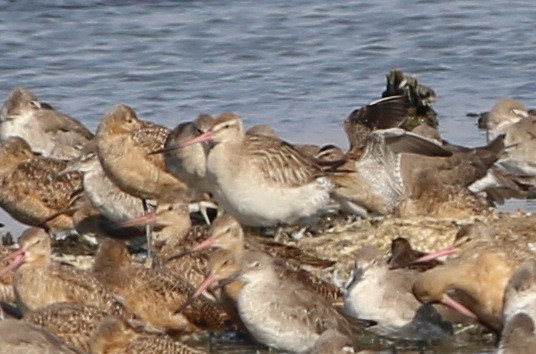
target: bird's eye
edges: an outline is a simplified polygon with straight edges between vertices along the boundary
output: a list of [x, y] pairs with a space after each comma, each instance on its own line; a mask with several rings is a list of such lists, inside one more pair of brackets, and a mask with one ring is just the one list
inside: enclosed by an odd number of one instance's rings
[[260, 267], [260, 262], [256, 261], [252, 263], [252, 267], [256, 268]]
[[173, 209], [173, 206], [171, 205], [169, 206], [168, 206], [167, 210], [170, 211], [174, 210]]
[[231, 127], [231, 125], [230, 124], [226, 124], [225, 126], [224, 124], [224, 129], [227, 129]]
[[229, 264], [229, 262], [230, 261], [226, 260], [221, 264], [224, 266]]

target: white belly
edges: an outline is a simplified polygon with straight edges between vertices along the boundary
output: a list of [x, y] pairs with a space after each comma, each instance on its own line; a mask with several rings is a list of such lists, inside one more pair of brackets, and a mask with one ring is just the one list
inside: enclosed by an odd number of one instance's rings
[[272, 226], [278, 224], [293, 224], [304, 221], [317, 215], [319, 211], [327, 207], [330, 200], [329, 192], [332, 188], [332, 184], [327, 177], [321, 177], [310, 183], [295, 187], [287, 186], [266, 181], [260, 171], [249, 169], [245, 166], [233, 166], [229, 163], [221, 163], [224, 157], [211, 153], [208, 158], [207, 165], [207, 175], [212, 192], [217, 202], [223, 207], [225, 211], [236, 217], [239, 222], [249, 226]]
[[[264, 291], [256, 289], [256, 284], [249, 284], [241, 290], [237, 304], [240, 317], [248, 330], [257, 341], [266, 345], [280, 350], [301, 353], [310, 349], [319, 336], [312, 329], [305, 327], [299, 323], [293, 323], [293, 318], [284, 316], [284, 307], [280, 308], [271, 301]], [[255, 301], [258, 299], [263, 299], [260, 301]]]

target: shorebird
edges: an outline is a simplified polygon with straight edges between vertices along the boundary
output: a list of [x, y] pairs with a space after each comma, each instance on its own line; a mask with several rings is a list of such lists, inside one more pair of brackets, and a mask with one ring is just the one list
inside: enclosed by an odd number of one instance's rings
[[342, 290], [339, 288], [313, 275], [300, 267], [305, 264], [317, 267], [327, 267], [333, 265], [333, 262], [306, 255], [298, 249], [267, 240], [261, 237], [246, 236], [241, 226], [233, 216], [226, 214], [216, 219], [211, 226], [209, 231], [210, 237], [206, 239], [189, 250], [178, 255], [189, 254], [210, 248], [222, 249], [232, 253], [239, 261], [246, 249], [257, 251], [266, 252], [275, 258], [275, 265], [279, 278], [287, 278], [295, 280], [319, 294], [327, 300], [337, 304], [342, 298]]
[[166, 171], [163, 156], [156, 154], [150, 155], [151, 152], [162, 149], [170, 129], [155, 124], [139, 120], [135, 112], [128, 106], [120, 104], [102, 118], [97, 131], [96, 138], [98, 155], [104, 171], [115, 184], [124, 191], [130, 194], [143, 199], [157, 199], [167, 194], [184, 193], [187, 188], [184, 183], [180, 181]]
[[[465, 172], [459, 173], [455, 169], [451, 175], [453, 183], [457, 183], [456, 178], [456, 173], [465, 181], [464, 184], [478, 177], [488, 164], [486, 161], [483, 165], [478, 160], [487, 160], [491, 161], [500, 160], [505, 152], [505, 146], [504, 137], [498, 137], [487, 146], [478, 148], [469, 148], [449, 143], [441, 138], [437, 129], [426, 125], [420, 125], [411, 131], [411, 132], [422, 136], [435, 143], [440, 145], [446, 150], [458, 155], [466, 160], [469, 165], [473, 164], [482, 166], [477, 169], [465, 169]], [[530, 186], [525, 177], [515, 176], [496, 163], [488, 168], [485, 176], [475, 180], [467, 187], [471, 192], [475, 193], [485, 192], [488, 200], [498, 204], [503, 204], [505, 199], [512, 198], [526, 198], [527, 191]], [[466, 172], [478, 174], [473, 177], [468, 176]], [[449, 180], [448, 175], [447, 177], [442, 180]]]
[[178, 253], [182, 253], [207, 237], [208, 231], [207, 227], [198, 226], [192, 227], [188, 206], [187, 202], [173, 198], [170, 200], [163, 199], [158, 202], [155, 212], [147, 214], [144, 216], [122, 223], [121, 226], [136, 226], [152, 224], [155, 229], [152, 248], [154, 252], [153, 268], [160, 268], [165, 271], [168, 271], [186, 280], [193, 286], [197, 286], [204, 278], [204, 270], [206, 267], [206, 255], [203, 253], [191, 253], [182, 257], [172, 257]]
[[497, 354], [526, 354], [534, 352], [536, 348], [536, 334], [535, 330], [536, 318], [536, 261], [532, 259], [523, 263], [514, 273], [509, 281], [505, 291], [503, 312], [504, 328], [501, 334], [501, 338]]
[[36, 228], [30, 228], [23, 233], [19, 240], [20, 248], [8, 257], [14, 261], [0, 273], [0, 277], [11, 270], [16, 269], [13, 284], [18, 304], [23, 311], [34, 310], [52, 303], [61, 302], [70, 302], [94, 306], [113, 313], [121, 313], [122, 309], [113, 296], [104, 288], [102, 284], [89, 273], [76, 268], [51, 261], [51, 240], [44, 230]]
[[391, 241], [391, 254], [387, 262], [391, 269], [404, 268], [415, 269], [419, 271], [425, 271], [439, 265], [443, 263], [437, 260], [432, 260], [428, 262], [415, 263], [413, 262], [427, 255], [426, 253], [413, 249], [409, 241], [401, 236]]
[[44, 227], [52, 233], [73, 229], [72, 214], [71, 208], [78, 198], [82, 189], [82, 179], [78, 173], [70, 173], [56, 179], [56, 175], [66, 167], [66, 162], [54, 159], [36, 156], [32, 152], [27, 142], [17, 137], [12, 137], [0, 144], [0, 206], [14, 218], [20, 222], [33, 226]]
[[351, 354], [355, 353], [354, 349], [352, 345], [352, 341], [349, 337], [342, 334], [334, 330], [328, 330], [323, 333], [320, 336], [316, 341], [314, 345], [311, 350], [306, 353], [311, 354]]
[[214, 198], [224, 210], [237, 218], [242, 224], [250, 226], [271, 226], [279, 224], [292, 224], [309, 221], [328, 205], [330, 199], [329, 193], [333, 186], [323, 170], [313, 159], [303, 155], [290, 145], [278, 139], [257, 135], [246, 135], [241, 118], [233, 113], [223, 113], [217, 117], [208, 132], [177, 146], [181, 148], [197, 143], [210, 142], [206, 165], [208, 178]]
[[[500, 138], [485, 148], [476, 148], [472, 150], [454, 153], [418, 135], [396, 128], [373, 131], [369, 136], [365, 152], [361, 158], [355, 160], [349, 152], [347, 163], [343, 166], [347, 171], [333, 174], [332, 179], [337, 186], [332, 194], [345, 210], [363, 216], [370, 214], [385, 215], [397, 212], [401, 214], [419, 214], [418, 203], [422, 203], [420, 214], [430, 213], [447, 214], [440, 208], [444, 205], [452, 204], [454, 213], [458, 209], [480, 209], [485, 210], [485, 206], [467, 191], [466, 186], [485, 175], [488, 169], [498, 157], [497, 145], [501, 145]], [[456, 205], [450, 200], [456, 198], [458, 194], [469, 199]], [[403, 200], [416, 205], [401, 205]], [[434, 211], [433, 207], [439, 210]]]
[[416, 126], [426, 124], [434, 127], [438, 126], [437, 115], [431, 105], [437, 97], [433, 89], [424, 85], [418, 83], [416, 78], [404, 74], [399, 70], [392, 70], [386, 77], [386, 90], [382, 93], [382, 97], [387, 97], [399, 95], [403, 95], [407, 97], [411, 103], [411, 107], [408, 112], [408, 117], [402, 128], [411, 130]]
[[[455, 258], [449, 258], [445, 264], [420, 274], [413, 286], [413, 293], [422, 303], [440, 302], [469, 317], [476, 318], [484, 324], [498, 332], [503, 326], [503, 320], [502, 315], [505, 289], [510, 278], [518, 266], [526, 260], [533, 258], [534, 254], [521, 243], [514, 241], [493, 242], [488, 229], [481, 224], [476, 225], [460, 233], [460, 237], [456, 240], [455, 245], [423, 257], [419, 260], [429, 260], [442, 256], [456, 254]], [[451, 290], [459, 291], [472, 301], [464, 305], [456, 301], [446, 293]]]
[[104, 284], [108, 290], [121, 298], [127, 310], [142, 319], [155, 328], [188, 333], [197, 332], [200, 328], [221, 330], [226, 328], [225, 317], [222, 312], [205, 298], [201, 298], [192, 303], [181, 312], [179, 311], [194, 288], [183, 279], [164, 270], [152, 269], [132, 264], [126, 245], [120, 241], [107, 238], [102, 241], [93, 266], [93, 274]]
[[350, 113], [348, 117], [343, 121], [343, 126], [348, 138], [350, 145], [350, 149], [356, 158], [360, 156], [367, 144], [367, 138], [373, 131], [399, 127], [404, 123], [407, 118], [408, 109], [410, 108], [410, 102], [406, 96], [400, 95], [380, 99], [372, 102], [361, 108], [356, 109]]
[[198, 136], [208, 131], [215, 120], [211, 115], [205, 114], [200, 114], [194, 121], [182, 123], [170, 132], [165, 142], [163, 152], [164, 159], [167, 170], [174, 176], [185, 183], [190, 187], [200, 193], [210, 192], [210, 188], [206, 176], [206, 156], [208, 152], [208, 146], [204, 144], [195, 144], [179, 149], [167, 149], [180, 144]]
[[57, 175], [61, 176], [71, 172], [77, 172], [83, 175], [83, 187], [85, 194], [91, 202], [92, 205], [96, 208], [108, 219], [113, 222], [123, 222], [144, 215], [143, 210], [143, 200], [123, 191], [113, 183], [103, 170], [97, 152], [96, 140], [91, 140], [83, 149], [79, 157], [70, 161], [64, 170]]
[[79, 155], [79, 151], [85, 143], [93, 138], [93, 134], [80, 122], [68, 116], [53, 109], [49, 104], [39, 101], [37, 97], [29, 91], [23, 88], [18, 87], [13, 90], [0, 111], [0, 140], [4, 141], [11, 137], [19, 137], [27, 141], [30, 145], [32, 150], [44, 156], [65, 160], [68, 160]]
[[532, 354], [536, 348], [535, 321], [534, 314], [530, 315], [523, 312], [521, 312], [514, 315], [506, 324], [501, 334], [501, 338], [496, 354]]
[[[6, 274], [0, 278], [0, 302], [15, 303], [15, 296], [13, 288], [13, 274]], [[0, 246], [0, 260], [5, 259], [6, 256], [14, 250], [5, 246]], [[0, 267], [4, 268], [10, 264], [6, 261], [0, 261]]]
[[121, 354], [125, 353], [132, 354], [203, 354], [207, 352], [190, 347], [183, 343], [175, 341], [166, 335], [158, 335], [146, 333], [136, 329], [129, 323], [123, 319], [115, 316], [110, 316], [101, 323], [95, 332], [91, 340], [91, 347], [89, 352], [92, 354]]
[[73, 303], [59, 302], [28, 312], [23, 316], [23, 321], [41, 326], [63, 340], [67, 344], [85, 351], [89, 351], [89, 341], [100, 322], [109, 316], [105, 311], [96, 307]]
[[77, 350], [64, 344], [62, 340], [43, 328], [39, 326], [21, 321], [12, 319], [0, 320], [0, 354], [40, 354], [44, 353], [67, 354], [82, 354], [82, 351]]
[[[330, 329], [335, 330], [344, 335], [352, 336], [359, 332], [361, 328], [356, 325], [352, 325], [347, 319], [334, 309], [332, 305], [319, 295], [304, 287], [300, 284], [286, 279], [279, 279], [275, 271], [271, 257], [261, 252], [246, 251], [243, 255], [240, 264], [240, 272], [237, 279], [244, 284], [239, 291], [236, 299], [238, 312], [242, 321], [249, 332], [255, 339], [261, 343], [279, 350], [301, 353], [311, 349], [322, 333]], [[208, 280], [201, 285], [206, 288], [210, 287], [219, 277], [211, 274], [213, 281]], [[200, 288], [196, 293], [199, 294], [204, 289]]]
[[346, 287], [344, 297], [344, 305], [345, 313], [355, 318], [370, 320], [378, 323], [368, 329], [373, 332], [387, 337], [408, 340], [427, 340], [438, 339], [448, 336], [452, 331], [452, 326], [447, 322], [442, 320], [441, 315], [430, 305], [422, 305], [414, 296], [412, 292], [412, 286], [419, 274], [418, 270], [403, 268], [392, 270], [390, 260], [383, 257], [373, 257], [375, 252], [368, 252], [368, 258], [364, 256], [356, 260], [356, 267]]
[[[111, 181], [124, 191], [143, 200], [143, 208], [145, 212], [149, 212], [148, 200], [161, 198], [167, 195], [172, 195], [178, 198], [184, 198], [188, 186], [166, 171], [163, 155], [150, 153], [162, 149], [169, 132], [168, 128], [151, 123], [139, 120], [135, 112], [128, 106], [120, 104], [103, 117], [98, 127], [96, 136], [98, 156], [104, 171]], [[152, 260], [151, 247], [151, 230], [149, 225], [147, 229], [148, 260]]]
[[529, 176], [533, 178], [536, 176], [536, 166], [534, 162], [534, 152], [536, 148], [536, 114], [530, 114], [527, 109], [521, 102], [511, 99], [504, 99], [497, 102], [491, 111], [487, 125], [491, 139], [500, 134], [505, 134], [505, 153], [500, 159], [497, 164], [514, 175], [525, 177]]

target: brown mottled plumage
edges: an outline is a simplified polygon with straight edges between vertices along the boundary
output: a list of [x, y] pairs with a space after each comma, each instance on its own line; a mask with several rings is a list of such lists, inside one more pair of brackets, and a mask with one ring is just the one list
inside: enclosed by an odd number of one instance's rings
[[50, 238], [42, 229], [32, 228], [25, 231], [19, 240], [20, 248], [12, 254], [13, 263], [1, 273], [18, 267], [14, 277], [14, 287], [19, 307], [24, 310], [34, 310], [52, 303], [61, 302], [70, 302], [95, 306], [112, 313], [120, 313], [122, 309], [115, 299], [91, 273], [52, 261], [51, 256], [51, 243]]
[[154, 233], [152, 246], [154, 253], [153, 267], [162, 269], [178, 275], [192, 286], [197, 286], [204, 278], [204, 270], [206, 267], [206, 255], [202, 253], [189, 254], [182, 257], [171, 257], [174, 255], [182, 252], [205, 239], [208, 235], [208, 228], [204, 226], [198, 226], [192, 227], [187, 203], [182, 200], [170, 200], [163, 199], [158, 202], [155, 212], [139, 218], [122, 223], [123, 226], [131, 226], [144, 225], [151, 222], [155, 230]]
[[142, 206], [144, 202], [139, 198], [125, 192], [115, 185], [105, 172], [98, 157], [96, 139], [85, 145], [80, 157], [70, 161], [66, 168], [61, 174], [74, 171], [81, 173], [83, 176], [83, 186], [85, 194], [94, 206], [108, 219], [114, 222], [120, 222], [144, 215], [143, 214]]
[[[3, 275], [0, 279], [0, 302], [4, 302], [11, 303], [15, 302], [15, 296], [13, 286], [13, 273]], [[13, 250], [4, 246], [0, 246], [0, 259], [4, 259], [7, 255], [13, 251]], [[1, 262], [0, 265], [1, 268], [7, 267], [9, 263], [6, 259], [5, 261]]]
[[155, 327], [187, 333], [194, 332], [201, 328], [206, 329], [222, 329], [226, 328], [225, 317], [219, 309], [205, 299], [199, 299], [181, 312], [179, 311], [193, 289], [185, 280], [164, 270], [151, 269], [131, 264], [131, 259], [125, 244], [120, 241], [111, 239], [104, 239], [101, 243], [93, 268], [94, 275], [112, 292], [122, 298], [126, 308], [131, 312]]
[[96, 134], [98, 155], [104, 170], [110, 179], [125, 192], [144, 199], [157, 199], [167, 193], [182, 192], [186, 189], [185, 185], [166, 171], [163, 155], [149, 153], [162, 149], [170, 129], [150, 123], [141, 121], [130, 107], [125, 105], [118, 105], [101, 120]]
[[22, 321], [10, 319], [0, 320], [0, 354], [41, 354], [45, 353], [64, 354], [82, 354], [82, 352], [63, 343], [62, 340], [45, 329], [36, 325]]
[[108, 316], [107, 312], [96, 307], [72, 303], [59, 302], [29, 312], [24, 315], [23, 320], [43, 327], [59, 337], [68, 344], [81, 349], [85, 351], [89, 351], [89, 341], [100, 322]]
[[49, 158], [34, 156], [28, 144], [20, 138], [15, 137], [3, 142], [0, 148], [0, 206], [18, 221], [33, 226], [45, 227], [52, 232], [73, 229], [73, 225], [69, 210], [79, 194], [82, 190], [82, 179], [78, 173], [68, 173], [56, 179], [57, 174], [65, 168], [66, 162]]
[[157, 335], [145, 333], [136, 330], [126, 321], [118, 317], [108, 317], [99, 325], [92, 338], [90, 352], [92, 354], [122, 354], [126, 353], [131, 354], [202, 354], [206, 352], [190, 347], [183, 343], [175, 341], [165, 335]]

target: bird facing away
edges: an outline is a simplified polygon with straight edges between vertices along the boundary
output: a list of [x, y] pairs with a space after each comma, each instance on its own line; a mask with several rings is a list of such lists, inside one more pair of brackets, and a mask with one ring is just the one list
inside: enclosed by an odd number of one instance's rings
[[93, 134], [82, 124], [73, 118], [55, 110], [48, 103], [40, 102], [36, 96], [24, 88], [17, 87], [13, 90], [0, 111], [0, 140], [4, 141], [11, 137], [19, 137], [27, 141], [30, 145], [32, 150], [46, 157], [68, 160], [79, 155], [80, 150], [84, 144], [93, 138]]

